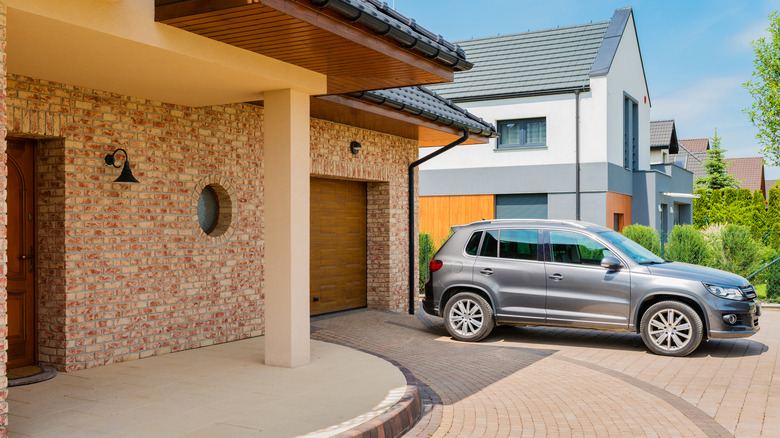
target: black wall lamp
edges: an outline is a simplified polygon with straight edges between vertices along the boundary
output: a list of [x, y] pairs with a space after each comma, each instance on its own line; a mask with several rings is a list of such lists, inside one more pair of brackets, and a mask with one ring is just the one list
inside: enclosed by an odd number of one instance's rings
[[121, 174], [114, 182], [131, 183], [140, 183], [133, 175], [131, 171], [129, 163], [129, 159], [127, 153], [124, 149], [120, 148], [111, 153], [105, 156], [105, 161], [107, 165], [111, 165], [117, 168], [121, 167], [115, 163], [115, 156], [117, 152], [121, 151], [125, 155], [125, 159]]
[[357, 155], [360, 150], [362, 147], [360, 143], [356, 141], [352, 141], [350, 144], [350, 149], [351, 153]]

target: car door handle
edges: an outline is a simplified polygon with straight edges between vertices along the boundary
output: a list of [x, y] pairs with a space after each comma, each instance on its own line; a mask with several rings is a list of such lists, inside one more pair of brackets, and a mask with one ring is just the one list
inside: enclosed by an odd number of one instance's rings
[[563, 279], [563, 277], [561, 274], [556, 273], [547, 277], [555, 281], [559, 281]]
[[481, 269], [480, 273], [486, 275], [491, 275], [493, 274], [493, 270], [489, 268], [486, 268], [482, 270]]

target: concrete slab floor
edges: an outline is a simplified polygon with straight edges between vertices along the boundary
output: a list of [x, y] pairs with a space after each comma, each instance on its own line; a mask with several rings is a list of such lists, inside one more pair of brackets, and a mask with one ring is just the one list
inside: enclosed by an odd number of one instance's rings
[[245, 437], [330, 436], [371, 420], [399, 401], [406, 388], [406, 379], [400, 370], [383, 359], [347, 347], [312, 340], [311, 364], [291, 369], [270, 367], [263, 365], [264, 337], [250, 339], [68, 373], [59, 373], [53, 380], [9, 389], [9, 431], [11, 437], [134, 437], [143, 436], [166, 437], [213, 437], [218, 436]]

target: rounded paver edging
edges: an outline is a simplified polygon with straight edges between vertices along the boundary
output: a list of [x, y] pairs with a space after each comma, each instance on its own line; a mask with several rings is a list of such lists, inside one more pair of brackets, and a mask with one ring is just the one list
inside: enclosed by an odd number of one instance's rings
[[406, 379], [407, 385], [405, 392], [398, 402], [373, 419], [341, 433], [334, 435], [334, 438], [363, 437], [376, 437], [393, 438], [400, 437], [414, 426], [420, 418], [422, 413], [422, 406], [417, 379], [409, 370], [393, 360], [371, 351], [329, 341], [322, 341], [344, 346], [382, 359], [390, 363], [401, 371]]
[[398, 402], [383, 413], [371, 420], [347, 431], [335, 435], [335, 437], [341, 438], [354, 437], [382, 437], [393, 438], [401, 436], [406, 432], [416, 423], [422, 413], [421, 402], [417, 385], [407, 385], [405, 393]]

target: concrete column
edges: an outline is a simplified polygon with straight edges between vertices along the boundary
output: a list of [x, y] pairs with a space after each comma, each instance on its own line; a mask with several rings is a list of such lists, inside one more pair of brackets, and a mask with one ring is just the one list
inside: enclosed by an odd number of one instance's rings
[[310, 199], [310, 128], [309, 95], [289, 89], [265, 92], [264, 107], [264, 213], [265, 261], [264, 265], [265, 281], [265, 364], [273, 366], [294, 367], [310, 363], [309, 257], [310, 245], [309, 219]]

